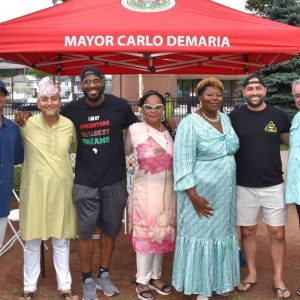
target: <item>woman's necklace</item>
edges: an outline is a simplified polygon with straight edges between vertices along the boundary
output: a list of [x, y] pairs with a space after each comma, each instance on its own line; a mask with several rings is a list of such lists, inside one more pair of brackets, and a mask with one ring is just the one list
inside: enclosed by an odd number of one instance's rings
[[216, 123], [219, 122], [220, 118], [220, 114], [218, 110], [217, 113], [217, 114], [215, 118], [209, 118], [201, 109], [200, 111], [202, 115], [205, 120], [212, 123]]

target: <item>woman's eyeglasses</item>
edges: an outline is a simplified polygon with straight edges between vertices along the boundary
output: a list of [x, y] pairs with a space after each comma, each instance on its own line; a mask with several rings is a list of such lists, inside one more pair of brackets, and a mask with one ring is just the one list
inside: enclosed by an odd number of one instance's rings
[[163, 104], [159, 104], [153, 105], [145, 104], [141, 107], [143, 107], [145, 111], [150, 111], [152, 110], [157, 111], [161, 111], [164, 107], [164, 105]]

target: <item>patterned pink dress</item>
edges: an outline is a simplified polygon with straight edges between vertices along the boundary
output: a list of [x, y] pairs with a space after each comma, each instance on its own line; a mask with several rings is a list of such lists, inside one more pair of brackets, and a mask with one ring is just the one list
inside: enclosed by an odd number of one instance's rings
[[129, 234], [133, 247], [136, 252], [145, 254], [152, 253], [166, 253], [174, 250], [175, 236], [175, 196], [173, 184], [173, 141], [168, 131], [161, 132], [149, 126], [145, 123], [135, 123], [129, 127], [128, 133], [125, 140], [126, 155], [133, 153], [136, 161], [133, 179], [133, 186], [128, 199], [128, 212]]

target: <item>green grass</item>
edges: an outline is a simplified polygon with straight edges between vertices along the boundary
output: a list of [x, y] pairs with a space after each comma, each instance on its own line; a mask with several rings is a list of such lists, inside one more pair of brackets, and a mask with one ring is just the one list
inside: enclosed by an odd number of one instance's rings
[[285, 145], [281, 144], [280, 146], [280, 150], [283, 151], [288, 151], [288, 147]]
[[13, 187], [15, 191], [19, 191], [20, 189], [21, 176], [22, 166], [20, 165], [18, 165], [14, 167], [14, 180]]

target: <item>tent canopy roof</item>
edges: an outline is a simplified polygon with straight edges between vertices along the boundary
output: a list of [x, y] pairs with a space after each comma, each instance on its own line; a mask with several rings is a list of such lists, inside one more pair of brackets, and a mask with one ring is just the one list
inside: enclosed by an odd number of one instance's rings
[[[264, 67], [295, 57], [300, 51], [300, 28], [291, 26], [247, 14], [207, 0], [167, 0], [176, 4], [171, 8], [160, 12], [141, 12], [129, 10], [123, 6], [121, 2], [129, 3], [129, 0], [70, 0], [65, 3], [0, 24], [1, 43], [0, 48], [0, 57], [54, 74], [69, 75], [78, 74], [81, 68], [88, 65], [98, 65], [104, 74], [146, 73], [225, 74], [235, 75], [253, 72]], [[130, 0], [137, 3], [144, 0]], [[154, 0], [159, 2], [164, 0]]]

